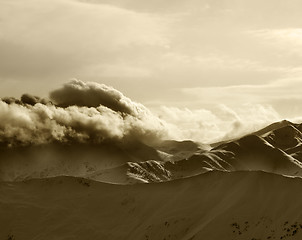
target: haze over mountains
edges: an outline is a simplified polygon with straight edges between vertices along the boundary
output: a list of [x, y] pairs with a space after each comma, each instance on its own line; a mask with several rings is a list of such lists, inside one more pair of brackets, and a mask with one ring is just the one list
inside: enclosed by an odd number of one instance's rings
[[0, 209], [1, 239], [44, 239], [178, 239], [185, 240], [204, 239], [301, 239], [302, 233], [301, 197], [302, 179], [302, 124], [285, 121], [277, 122], [255, 132], [230, 140], [224, 140], [217, 143], [205, 144], [189, 140], [177, 141], [173, 139], [173, 132], [169, 124], [153, 114], [144, 106], [131, 100], [118, 91], [108, 86], [75, 80], [50, 93], [51, 101], [26, 94], [19, 99], [3, 97], [0, 103]]

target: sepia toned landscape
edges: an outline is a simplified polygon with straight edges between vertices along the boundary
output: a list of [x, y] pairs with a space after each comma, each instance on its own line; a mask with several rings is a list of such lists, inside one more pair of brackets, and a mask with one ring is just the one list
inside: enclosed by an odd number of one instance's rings
[[99, 84], [73, 81], [50, 93], [55, 103], [29, 95], [23, 95], [21, 99], [5, 98], [1, 101], [1, 115], [2, 121], [0, 177], [1, 181], [1, 239], [8, 239], [204, 239], [275, 239], [298, 238], [302, 233], [301, 205], [302, 167], [302, 124], [296, 124], [285, 120], [274, 123], [256, 132], [234, 139], [212, 144], [203, 144], [188, 140], [182, 141], [163, 139], [164, 123], [142, 105], [134, 102], [115, 89]]
[[301, 2], [297, 0], [285, 2], [268, 1], [206, 0], [145, 1], [131, 0], [27, 0], [0, 0], [0, 240], [89, 240], [94, 239], [125, 240], [302, 240], [302, 53]]

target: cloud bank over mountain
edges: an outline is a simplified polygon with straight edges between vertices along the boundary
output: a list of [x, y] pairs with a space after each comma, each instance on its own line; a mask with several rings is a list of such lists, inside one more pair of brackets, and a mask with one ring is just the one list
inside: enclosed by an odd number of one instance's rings
[[0, 141], [9, 144], [41, 144], [54, 141], [67, 142], [71, 140], [82, 142], [101, 142], [107, 139], [116, 140], [124, 138], [136, 139], [152, 142], [169, 136], [165, 122], [156, 117], [146, 108], [142, 105], [134, 102], [118, 91], [105, 85], [93, 83], [85, 83], [77, 79], [66, 84], [62, 88], [49, 93], [52, 101], [42, 100], [38, 97], [32, 96], [28, 94], [24, 94], [20, 100], [12, 98], [3, 98], [0, 102]]
[[258, 105], [250, 106], [246, 105], [240, 109], [233, 109], [225, 105], [220, 105], [214, 110], [201, 109], [193, 110], [162, 106], [159, 111], [151, 111], [143, 105], [132, 100], [119, 91], [109, 86], [92, 82], [84, 82], [80, 80], [73, 80], [59, 88], [49, 93], [50, 100], [27, 94], [23, 94], [20, 99], [9, 97], [2, 98], [0, 102], [0, 141], [5, 144], [12, 145], [42, 144], [55, 141], [64, 142], [72, 141], [97, 143], [106, 140], [119, 140], [124, 139], [133, 140], [138, 139], [147, 143], [155, 143], [165, 139], [183, 140], [188, 139], [206, 143], [237, 137], [259, 129], [270, 123], [279, 120], [279, 116], [272, 108]]

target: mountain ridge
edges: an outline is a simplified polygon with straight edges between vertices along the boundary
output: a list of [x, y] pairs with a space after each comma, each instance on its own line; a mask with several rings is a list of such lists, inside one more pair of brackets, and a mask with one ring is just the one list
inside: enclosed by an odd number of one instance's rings
[[124, 184], [132, 184], [142, 182], [162, 182], [190, 176], [213, 170], [229, 171], [248, 170], [262, 170], [287, 175], [302, 176], [302, 135], [300, 131], [301, 125], [292, 123], [288, 121], [282, 121], [270, 125], [256, 132], [234, 140], [223, 143], [211, 149], [204, 145], [200, 145], [191, 141], [184, 141], [180, 142], [171, 140], [162, 142], [162, 144], [150, 146], [138, 141], [127, 141], [122, 143], [111, 141], [93, 145], [77, 143], [69, 144], [52, 144], [44, 146], [33, 146], [14, 148], [3, 148], [0, 152], [1, 180], [20, 181], [30, 178], [59, 176], [64, 175], [83, 177], [101, 181]]

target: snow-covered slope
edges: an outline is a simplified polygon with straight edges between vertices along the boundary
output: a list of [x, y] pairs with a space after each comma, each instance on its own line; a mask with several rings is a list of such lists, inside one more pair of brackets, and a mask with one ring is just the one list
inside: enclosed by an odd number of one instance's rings
[[217, 149], [222, 149], [228, 152], [232, 152], [235, 157], [227, 159], [228, 163], [229, 163], [233, 166], [235, 170], [261, 170], [265, 171], [284, 175], [297, 176], [302, 176], [302, 164], [290, 155], [278, 148], [270, 144], [263, 138], [256, 135], [248, 135], [236, 141], [230, 142], [217, 147]]
[[0, 148], [0, 179], [6, 181], [20, 181], [25, 179], [61, 176], [69, 176], [82, 177], [98, 181], [119, 184], [131, 184], [139, 182], [162, 182], [197, 175], [212, 170], [228, 171], [249, 170], [258, 170], [290, 176], [302, 176], [302, 151], [300, 125], [291, 123], [287, 121], [273, 124], [253, 134], [231, 141], [226, 142], [212, 149], [207, 150], [205, 146], [189, 141], [178, 142], [174, 141], [165, 141], [158, 145], [152, 147], [138, 141], [122, 142], [106, 142], [99, 144], [88, 144], [76, 143], [64, 144], [60, 143], [37, 146], [6, 148]]

